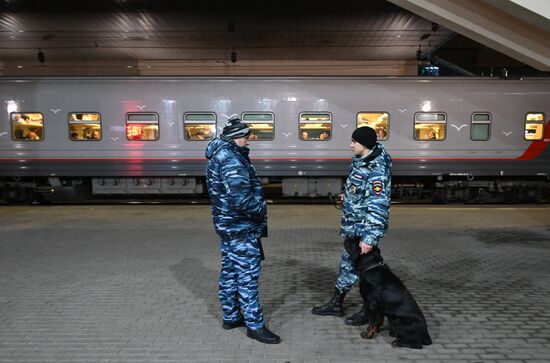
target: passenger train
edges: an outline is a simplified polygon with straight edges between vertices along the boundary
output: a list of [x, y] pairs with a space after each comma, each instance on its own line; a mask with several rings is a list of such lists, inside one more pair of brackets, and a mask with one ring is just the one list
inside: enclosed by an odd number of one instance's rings
[[238, 116], [251, 127], [250, 147], [253, 164], [265, 183], [279, 184], [281, 196], [330, 196], [340, 193], [350, 162], [350, 136], [355, 127], [367, 125], [374, 128], [393, 159], [393, 199], [430, 198], [441, 201], [489, 202], [494, 201], [538, 201], [550, 192], [550, 176], [550, 79], [536, 79], [364, 77], [114, 77], [64, 78], [0, 78], [0, 94], [4, 107], [0, 121], [0, 196], [5, 201], [21, 201], [39, 198], [139, 195], [205, 195], [205, 149], [209, 141], [220, 133], [228, 118]]

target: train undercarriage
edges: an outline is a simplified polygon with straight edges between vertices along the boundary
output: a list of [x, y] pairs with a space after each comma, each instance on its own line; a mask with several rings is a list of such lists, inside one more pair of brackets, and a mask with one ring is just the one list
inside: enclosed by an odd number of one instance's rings
[[[145, 198], [165, 201], [191, 197], [207, 199], [204, 177], [107, 177], [103, 178], [83, 177], [22, 177], [0, 179], [0, 201], [4, 203], [25, 203], [29, 204], [50, 203], [83, 203], [100, 200], [108, 203], [110, 199], [127, 200]], [[393, 176], [392, 201], [404, 203], [550, 203], [550, 178], [546, 176], [496, 178], [492, 177], [413, 177]], [[305, 200], [329, 201], [341, 191], [345, 178], [335, 177], [269, 178], [265, 177], [262, 180], [267, 197], [276, 201], [295, 202], [299, 203]]]

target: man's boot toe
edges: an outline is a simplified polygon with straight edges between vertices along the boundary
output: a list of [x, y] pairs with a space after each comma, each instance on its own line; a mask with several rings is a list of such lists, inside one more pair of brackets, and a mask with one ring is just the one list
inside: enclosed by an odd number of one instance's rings
[[368, 324], [369, 321], [368, 316], [366, 309], [362, 308], [361, 310], [355, 313], [346, 319], [344, 322], [347, 325], [354, 326], [358, 326]]
[[343, 308], [342, 304], [346, 293], [342, 293], [336, 288], [334, 294], [328, 302], [322, 305], [316, 306], [312, 308], [312, 313], [316, 315], [325, 316], [330, 315], [342, 317], [343, 315]]
[[270, 344], [277, 344], [281, 341], [280, 337], [272, 332], [268, 329], [268, 328], [264, 327], [256, 330], [253, 330], [249, 328], [247, 328], [247, 336], [253, 339], [263, 343]]

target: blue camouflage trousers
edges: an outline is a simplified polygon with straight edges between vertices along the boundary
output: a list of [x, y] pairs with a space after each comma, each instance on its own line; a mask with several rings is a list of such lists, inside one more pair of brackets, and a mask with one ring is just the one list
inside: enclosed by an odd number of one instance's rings
[[222, 307], [223, 317], [224, 322], [232, 323], [237, 321], [244, 315], [245, 325], [254, 331], [264, 327], [264, 321], [262, 309], [259, 301], [258, 286], [258, 282], [261, 269], [261, 262], [258, 238], [255, 237], [251, 238], [240, 238], [221, 242], [221, 268], [219, 286], [219, 296]]
[[352, 260], [350, 254], [344, 249], [342, 255], [340, 264], [339, 273], [335, 284], [337, 289], [342, 293], [347, 293], [359, 279], [358, 275], [355, 269], [352, 265]]

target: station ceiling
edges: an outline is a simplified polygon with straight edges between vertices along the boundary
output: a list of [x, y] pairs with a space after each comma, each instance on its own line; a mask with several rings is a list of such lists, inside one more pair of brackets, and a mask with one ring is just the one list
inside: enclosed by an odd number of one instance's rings
[[186, 1], [152, 0], [36, 1], [2, 0], [0, 4], [0, 72], [4, 75], [45, 75], [232, 74], [300, 74], [310, 72], [322, 74], [364, 74], [405, 75], [416, 72], [416, 63], [419, 56], [433, 53], [455, 37], [456, 33], [439, 24], [385, 0], [343, 0], [326, 5], [318, 1], [282, 0], [275, 2], [241, 1]]

